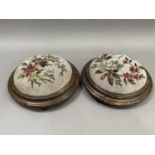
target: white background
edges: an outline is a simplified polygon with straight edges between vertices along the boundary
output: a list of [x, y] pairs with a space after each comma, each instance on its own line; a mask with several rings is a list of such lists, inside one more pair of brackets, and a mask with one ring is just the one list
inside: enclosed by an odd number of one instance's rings
[[85, 63], [91, 59], [105, 52], [122, 52], [138, 60], [147, 68], [151, 75], [153, 80], [155, 79], [154, 68], [155, 64], [154, 60], [155, 56], [154, 52], [155, 48], [155, 20], [11, 20], [0, 20], [0, 69], [3, 73], [0, 77], [1, 84], [0, 95], [1, 100], [0, 105], [0, 134], [155, 134], [155, 128], [154, 119], [155, 115], [154, 110], [155, 108], [153, 92], [151, 94], [144, 102], [130, 108], [122, 109], [115, 109], [97, 103], [83, 88], [79, 88], [71, 99], [63, 106], [59, 108], [41, 112], [32, 111], [24, 108], [17, 104], [10, 96], [7, 90], [7, 82], [11, 73], [22, 60], [33, 55], [42, 53], [44, 54], [48, 53], [62, 56], [72, 62], [76, 66], [80, 73]]
[[[122, 155], [127, 154], [143, 154], [141, 155], [150, 154], [154, 154], [154, 136], [19, 136], [0, 136], [0, 144], [1, 148], [0, 150], [1, 154], [17, 154], [21, 154], [25, 155], [30, 154], [36, 154], [40, 155], [44, 153], [45, 154], [65, 154], [69, 155], [74, 154], [91, 154], [89, 155], [98, 154], [117, 154]], [[3, 18], [61, 18], [81, 18], [110, 18], [114, 19], [123, 18], [142, 18], [155, 18], [154, 7], [154, 0], [89, 0], [66, 0], [68, 1], [60, 0], [27, 0], [23, 1], [19, 0], [0, 0], [0, 17]], [[154, 120], [152, 119], [148, 121], [153, 124]], [[142, 114], [145, 115], [145, 112]], [[16, 61], [13, 63], [17, 63]]]

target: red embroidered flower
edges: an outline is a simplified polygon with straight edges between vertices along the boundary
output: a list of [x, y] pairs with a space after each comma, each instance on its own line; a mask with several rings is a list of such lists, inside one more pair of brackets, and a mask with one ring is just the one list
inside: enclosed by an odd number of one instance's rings
[[130, 78], [131, 76], [128, 72], [123, 74], [124, 78]]
[[130, 70], [132, 73], [138, 73], [139, 72], [138, 69], [136, 62], [134, 65], [131, 65]]
[[36, 65], [30, 64], [25, 68], [22, 68], [23, 74], [23, 75], [27, 77], [33, 72], [37, 70]]
[[141, 78], [142, 77], [138, 74], [134, 74], [136, 75], [133, 75], [133, 78], [137, 79], [135, 80], [140, 80]]
[[128, 63], [128, 59], [129, 60], [126, 56], [125, 59], [123, 62], [124, 64]]

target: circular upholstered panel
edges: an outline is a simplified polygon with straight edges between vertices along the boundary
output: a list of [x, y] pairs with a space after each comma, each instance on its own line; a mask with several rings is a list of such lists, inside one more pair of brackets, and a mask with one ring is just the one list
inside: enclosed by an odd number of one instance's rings
[[100, 87], [105, 90], [115, 93], [126, 94], [132, 93], [141, 89], [145, 85], [147, 78], [147, 74], [145, 70], [140, 63], [124, 54], [106, 54], [97, 58], [92, 61], [90, 66], [89, 71], [90, 76], [95, 83]]
[[14, 82], [15, 86], [18, 90], [24, 94], [32, 96], [46, 96], [56, 92], [60, 90], [70, 81], [72, 74], [72, 69], [70, 64], [63, 58], [59, 56], [49, 55], [39, 55], [37, 56], [31, 57], [27, 59], [20, 64], [15, 71], [14, 76]]
[[77, 70], [74, 66], [74, 65], [69, 62], [63, 58], [59, 56], [53, 55], [36, 55], [38, 56], [33, 56], [25, 60], [17, 66], [17, 67], [11, 75], [8, 83], [9, 91], [12, 97], [19, 103], [25, 106], [32, 108], [47, 108], [53, 105], [56, 105], [60, 103], [70, 97], [74, 91], [78, 86], [79, 82], [79, 74]]
[[96, 99], [100, 102], [103, 103], [110, 105], [119, 106], [126, 106], [131, 105], [137, 103], [141, 101], [149, 94], [152, 89], [152, 80], [150, 75], [146, 69], [137, 61], [130, 57], [124, 54], [118, 53], [107, 53], [109, 54], [104, 54], [100, 56], [89, 61], [84, 67], [82, 73], [82, 81], [84, 85], [90, 94]]

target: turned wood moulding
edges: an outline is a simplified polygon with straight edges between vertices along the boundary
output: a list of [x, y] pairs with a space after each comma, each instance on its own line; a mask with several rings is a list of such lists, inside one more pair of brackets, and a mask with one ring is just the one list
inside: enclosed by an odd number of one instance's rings
[[115, 54], [109, 53], [98, 57], [91, 60], [84, 66], [81, 77], [82, 82], [85, 87], [91, 96], [101, 103], [102, 103], [113, 106], [119, 107], [123, 107], [135, 104], [140, 102], [146, 98], [148, 96], [152, 89], [152, 80], [150, 75], [146, 69], [137, 61], [124, 54], [119, 53]]
[[78, 72], [74, 65], [70, 63], [70, 62], [59, 56], [53, 55], [38, 55], [29, 58], [25, 60], [20, 64], [17, 67], [13, 72], [10, 77], [8, 83], [8, 89], [10, 94], [15, 101], [23, 106], [33, 109], [46, 109], [50, 107], [54, 107], [61, 104], [70, 97], [71, 97], [74, 92], [77, 88], [79, 84], [80, 77]]

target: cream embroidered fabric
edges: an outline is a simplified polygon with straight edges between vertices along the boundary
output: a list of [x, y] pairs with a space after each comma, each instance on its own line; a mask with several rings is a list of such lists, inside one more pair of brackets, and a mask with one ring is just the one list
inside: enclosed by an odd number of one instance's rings
[[105, 54], [93, 60], [90, 66], [89, 73], [92, 80], [101, 88], [110, 92], [121, 94], [127, 94], [132, 93], [141, 89], [145, 84], [147, 79], [147, 75], [145, 70], [143, 68], [140, 63], [135, 60], [132, 59], [126, 55], [122, 54]]
[[49, 55], [37, 55], [39, 56], [34, 56], [27, 59], [20, 64], [16, 69], [14, 75], [14, 83], [16, 88], [21, 92], [27, 95], [34, 96], [45, 96], [49, 95], [58, 91], [62, 88], [70, 81], [72, 74], [72, 69], [70, 64], [63, 58], [59, 56]]

